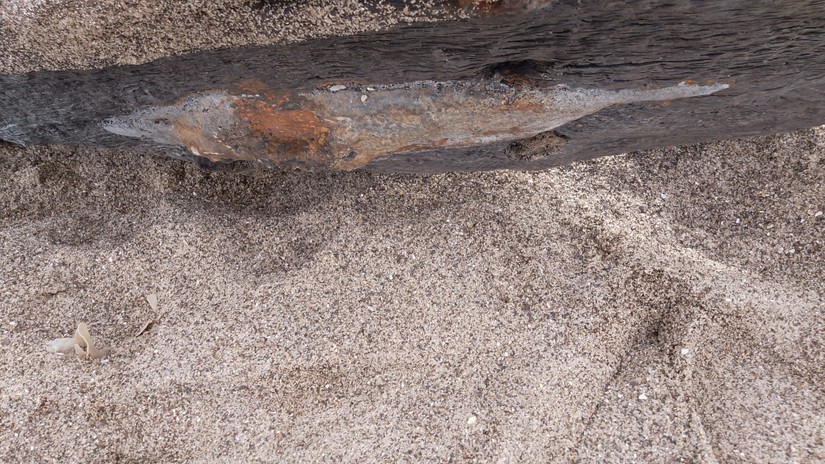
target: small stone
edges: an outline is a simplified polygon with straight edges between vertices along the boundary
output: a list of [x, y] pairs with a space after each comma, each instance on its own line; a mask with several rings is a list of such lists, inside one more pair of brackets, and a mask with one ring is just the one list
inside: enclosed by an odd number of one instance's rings
[[361, 95], [360, 99], [362, 102], [366, 102], [368, 98], [368, 96], [366, 95]]
[[639, 401], [640, 400], [643, 401], [647, 399], [647, 396], [643, 393], [638, 396]]
[[681, 352], [682, 355], [686, 355], [691, 351], [687, 348], [682, 348], [680, 352]]
[[471, 415], [467, 420], [467, 424], [468, 426], [472, 426], [476, 424], [477, 422], [477, 417], [473, 415]]
[[346, 89], [346, 86], [338, 84], [328, 87], [331, 92], [335, 92]]

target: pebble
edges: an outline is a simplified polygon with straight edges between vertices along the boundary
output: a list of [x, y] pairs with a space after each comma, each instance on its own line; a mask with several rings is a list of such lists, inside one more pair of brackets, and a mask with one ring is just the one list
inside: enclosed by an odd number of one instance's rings
[[329, 90], [333, 92], [335, 92], [346, 89], [346, 86], [338, 84], [337, 84], [329, 87]]
[[477, 422], [477, 417], [473, 415], [471, 415], [467, 420], [467, 424], [468, 426], [472, 426], [476, 424]]
[[642, 400], [642, 401], [647, 399], [648, 397], [643, 393], [638, 396], [639, 401], [640, 400]]

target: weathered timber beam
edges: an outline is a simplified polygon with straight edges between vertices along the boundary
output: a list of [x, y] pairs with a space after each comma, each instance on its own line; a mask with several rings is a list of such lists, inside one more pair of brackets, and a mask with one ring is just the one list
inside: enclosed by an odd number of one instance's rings
[[539, 1], [491, 2], [471, 20], [423, 24], [405, 24], [383, 32], [305, 41], [300, 43], [208, 51], [166, 58], [142, 65], [79, 71], [38, 72], [0, 76], [0, 139], [17, 144], [73, 144], [157, 151], [214, 165], [241, 164], [319, 169], [362, 169], [403, 172], [433, 172], [453, 170], [540, 169], [575, 160], [654, 147], [796, 130], [825, 123], [825, 0], [785, 2], [724, 0], [671, 2]]

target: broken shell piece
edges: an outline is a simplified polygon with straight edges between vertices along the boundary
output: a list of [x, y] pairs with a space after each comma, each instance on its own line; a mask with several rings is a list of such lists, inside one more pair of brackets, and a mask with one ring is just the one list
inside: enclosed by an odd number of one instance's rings
[[75, 351], [78, 355], [87, 357], [93, 359], [98, 359], [104, 356], [105, 352], [98, 350], [94, 346], [93, 340], [90, 334], [86, 323], [80, 323], [75, 333]]
[[157, 312], [158, 306], [158, 300], [157, 295], [153, 293], [146, 296], [147, 301], [152, 309]]
[[81, 357], [86, 357], [92, 359], [98, 359], [103, 357], [106, 353], [105, 351], [96, 349], [86, 323], [79, 323], [73, 338], [59, 338], [48, 342], [46, 347], [49, 352], [65, 354], [73, 351]]
[[85, 348], [86, 347], [81, 347], [81, 345], [77, 343], [76, 342], [73, 346], [74, 348], [75, 354], [82, 357], [86, 355]]
[[67, 354], [73, 351], [75, 343], [74, 338], [60, 338], [49, 341], [46, 346], [48, 352], [53, 353]]

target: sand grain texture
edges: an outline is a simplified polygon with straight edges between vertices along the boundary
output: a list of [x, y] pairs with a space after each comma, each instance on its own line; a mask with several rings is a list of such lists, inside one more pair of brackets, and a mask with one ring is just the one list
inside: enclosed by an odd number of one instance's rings
[[[424, 177], [345, 174], [209, 173], [177, 161], [117, 152], [6, 148], [0, 157], [0, 311], [2, 318], [0, 370], [0, 461], [33, 462], [55, 458], [105, 463], [115, 460], [212, 461], [216, 459], [332, 461], [429, 460], [582, 461], [815, 462], [823, 459], [823, 224], [824, 144], [819, 131], [782, 136], [628, 155], [537, 173], [454, 174]], [[99, 345], [110, 352], [102, 363], [46, 353], [44, 342], [70, 333], [77, 321], [88, 321]], [[159, 322], [136, 339], [133, 334], [152, 318]], [[145, 300], [150, 293], [158, 294], [158, 313]]]

